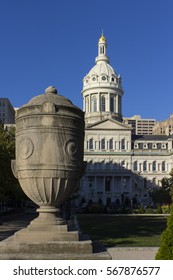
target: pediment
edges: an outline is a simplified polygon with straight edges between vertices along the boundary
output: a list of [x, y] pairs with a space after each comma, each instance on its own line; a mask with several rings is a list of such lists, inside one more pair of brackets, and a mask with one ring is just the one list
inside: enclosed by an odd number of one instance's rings
[[90, 125], [85, 129], [90, 129], [103, 130], [101, 129], [107, 130], [105, 129], [112, 130], [130, 130], [132, 129], [128, 126], [124, 124], [114, 120], [110, 119], [106, 120], [104, 120]]

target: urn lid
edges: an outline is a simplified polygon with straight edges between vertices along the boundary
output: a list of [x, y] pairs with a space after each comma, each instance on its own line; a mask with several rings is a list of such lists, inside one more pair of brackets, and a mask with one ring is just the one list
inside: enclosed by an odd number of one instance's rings
[[75, 112], [83, 117], [83, 111], [81, 110], [76, 106], [67, 98], [61, 95], [59, 95], [56, 88], [52, 86], [49, 86], [49, 87], [45, 89], [45, 93], [34, 97], [26, 104], [19, 108], [17, 112], [16, 118], [26, 115], [33, 114], [53, 114], [58, 112], [62, 109], [66, 111], [71, 111]]

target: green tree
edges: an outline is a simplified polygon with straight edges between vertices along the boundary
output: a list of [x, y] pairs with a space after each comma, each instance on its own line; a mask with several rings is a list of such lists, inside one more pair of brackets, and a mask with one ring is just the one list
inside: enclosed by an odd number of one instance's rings
[[[167, 204], [171, 205], [171, 200], [172, 186], [171, 179], [173, 183], [173, 177], [172, 177], [171, 178], [163, 178], [162, 181], [162, 185], [163, 186], [154, 188], [152, 192], [151, 191], [151, 196], [154, 203], [155, 204], [161, 204], [159, 205]], [[173, 176], [173, 172], [171, 173], [170, 171], [170, 176], [172, 173], [172, 176]]]
[[[161, 236], [161, 245], [156, 255], [156, 260], [173, 260], [173, 203], [171, 206], [171, 213], [169, 217], [167, 222], [167, 226]], [[169, 183], [170, 191], [171, 202], [173, 202], [173, 168], [170, 173]]]
[[166, 228], [162, 234], [161, 239], [161, 245], [156, 255], [155, 259], [158, 260], [173, 260], [173, 204], [171, 208], [171, 213], [169, 217], [167, 222], [167, 226]]
[[13, 126], [6, 128], [4, 128], [4, 124], [0, 123], [0, 200], [3, 201], [10, 199], [16, 200], [20, 199], [23, 195], [17, 179], [14, 176], [11, 169], [11, 160], [15, 158], [15, 127]]

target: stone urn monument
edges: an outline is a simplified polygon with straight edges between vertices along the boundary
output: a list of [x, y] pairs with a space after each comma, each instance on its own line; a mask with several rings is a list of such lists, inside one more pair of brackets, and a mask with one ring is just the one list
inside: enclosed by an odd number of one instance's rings
[[86, 164], [83, 160], [84, 126], [84, 113], [69, 100], [58, 94], [56, 89], [51, 86], [46, 89], [44, 94], [39, 95], [30, 100], [27, 104], [18, 109], [16, 117], [16, 160], [12, 160], [12, 169], [14, 174], [19, 181], [22, 189], [29, 198], [39, 206], [37, 210], [40, 214], [27, 227], [20, 230], [10, 237], [0, 243], [0, 259], [27, 259], [31, 260], [36, 259], [50, 260], [67, 259], [110, 259], [110, 255], [106, 252], [102, 252], [96, 253], [91, 240], [85, 237], [79, 232], [77, 227], [71, 227], [59, 216], [59, 207], [75, 192], [80, 179], [84, 173]]
[[[78, 107], [74, 106], [70, 100], [58, 94], [56, 89], [51, 86], [46, 89], [44, 94], [39, 95], [30, 100], [27, 104], [18, 109], [16, 117], [16, 160], [12, 160], [12, 169], [14, 174], [19, 181], [21, 187], [27, 196], [40, 207], [36, 210], [39, 212], [39, 217], [32, 221], [27, 231], [16, 233], [16, 238], [31, 240], [42, 240], [42, 241], [74, 238], [74, 234], [66, 234], [66, 226], [62, 227], [58, 225], [65, 225], [65, 221], [59, 216], [59, 208], [76, 190], [79, 180], [84, 173], [85, 169], [85, 164], [83, 160], [84, 126], [84, 113]], [[62, 234], [57, 234], [57, 230], [63, 232]]]

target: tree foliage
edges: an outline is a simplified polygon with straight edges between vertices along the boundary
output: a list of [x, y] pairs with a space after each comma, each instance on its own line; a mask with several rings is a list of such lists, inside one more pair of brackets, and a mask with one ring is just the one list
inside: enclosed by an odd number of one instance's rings
[[158, 260], [173, 260], [173, 205], [171, 208], [171, 213], [169, 217], [167, 222], [167, 226], [163, 233], [162, 232], [161, 241], [161, 245], [156, 255], [155, 259]]
[[173, 187], [173, 170], [171, 170], [170, 175], [172, 177], [168, 178], [163, 178], [162, 181], [162, 185], [161, 187], [157, 187], [152, 190], [151, 195], [152, 199], [154, 204], [161, 204], [159, 205], [167, 204], [171, 205], [171, 198]]
[[3, 201], [11, 199], [20, 199], [22, 196], [22, 192], [17, 179], [16, 179], [12, 173], [11, 166], [11, 160], [15, 158], [15, 127], [13, 126], [6, 128], [4, 128], [4, 124], [0, 123], [0, 200]]
[[[171, 206], [171, 212], [167, 222], [167, 226], [166, 228], [162, 234], [161, 239], [161, 245], [156, 255], [156, 260], [173, 260], [173, 203]], [[170, 173], [170, 177], [171, 176], [168, 180], [169, 189], [169, 193], [171, 201], [172, 203], [173, 201], [173, 168]]]

